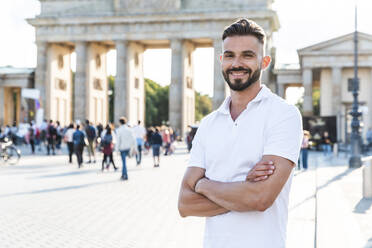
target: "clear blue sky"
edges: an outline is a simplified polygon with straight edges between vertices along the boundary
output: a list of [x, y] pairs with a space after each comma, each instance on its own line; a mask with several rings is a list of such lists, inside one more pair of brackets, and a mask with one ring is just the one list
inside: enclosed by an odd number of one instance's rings
[[[355, 0], [275, 0], [274, 7], [278, 14], [280, 20], [281, 28], [274, 36], [274, 45], [277, 49], [277, 63], [298, 63], [297, 49], [343, 35], [354, 31], [354, 12]], [[36, 63], [36, 50], [34, 34], [34, 30], [24, 19], [33, 17], [41, 11], [37, 0], [0, 0], [0, 28], [1, 32], [0, 47], [0, 66], [11, 65], [17, 67], [34, 67]], [[210, 95], [213, 90], [213, 49], [206, 49], [198, 49], [195, 53], [195, 86], [197, 90]], [[150, 50], [145, 53], [145, 76], [155, 80], [162, 84], [169, 84], [170, 78], [170, 50]], [[372, 0], [358, 0], [359, 11], [358, 26], [360, 31], [372, 34]], [[115, 53], [110, 53], [109, 73], [114, 73]]]

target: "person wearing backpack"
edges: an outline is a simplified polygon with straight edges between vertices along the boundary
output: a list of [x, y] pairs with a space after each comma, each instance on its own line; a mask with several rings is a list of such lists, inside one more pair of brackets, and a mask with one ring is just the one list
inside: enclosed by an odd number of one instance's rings
[[89, 120], [86, 120], [85, 123], [86, 123], [85, 128], [85, 132], [87, 137], [88, 143], [88, 149], [89, 161], [86, 163], [92, 163], [91, 158], [93, 155], [93, 163], [96, 163], [95, 152], [95, 141], [96, 137], [97, 137], [95, 128], [91, 125], [90, 124]]
[[85, 144], [85, 140], [84, 142], [85, 136], [83, 132], [78, 129], [80, 129], [80, 125], [78, 125], [76, 126], [76, 130], [73, 134], [73, 137], [74, 151], [77, 157], [78, 165], [79, 168], [81, 168], [83, 161], [83, 151]]
[[[115, 172], [118, 168], [115, 165], [113, 158], [113, 152], [114, 144], [113, 140], [112, 131], [110, 127], [108, 126], [106, 130], [106, 134], [104, 136], [102, 140], [103, 151], [104, 157], [103, 155], [102, 166], [102, 172], [103, 172], [105, 167], [104, 166], [105, 162], [107, 164], [106, 168], [108, 170], [111, 163], [112, 163], [115, 170]], [[109, 162], [107, 163], [107, 159], [109, 159]]]

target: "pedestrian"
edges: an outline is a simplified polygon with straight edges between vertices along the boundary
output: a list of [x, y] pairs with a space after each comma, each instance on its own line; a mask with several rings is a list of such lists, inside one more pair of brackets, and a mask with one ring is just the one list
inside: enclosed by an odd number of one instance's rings
[[145, 153], [148, 154], [151, 147], [151, 137], [154, 132], [154, 128], [153, 127], [149, 127], [148, 129], [147, 127], [146, 134], [145, 149]]
[[331, 143], [331, 139], [330, 139], [328, 131], [325, 131], [323, 134], [322, 139], [321, 137], [321, 142], [323, 153], [324, 156], [327, 157], [330, 155], [331, 155], [332, 150]]
[[90, 124], [89, 120], [86, 120], [85, 123], [85, 132], [87, 137], [88, 143], [88, 151], [89, 161], [86, 163], [90, 163], [92, 162], [91, 157], [93, 157], [93, 163], [96, 163], [95, 150], [95, 141], [97, 136], [95, 128]]
[[63, 128], [61, 126], [59, 121], [56, 121], [56, 140], [55, 138], [56, 145], [55, 147], [59, 154], [61, 153], [61, 149], [63, 133]]
[[11, 128], [10, 129], [10, 137], [13, 143], [13, 144], [18, 145], [18, 138], [17, 140], [18, 136], [17, 137], [18, 130], [17, 123], [15, 122], [13, 122], [13, 124]]
[[187, 169], [181, 187], [178, 208], [181, 216], [206, 216], [204, 248], [228, 247], [239, 248], [248, 247], [261, 248], [286, 247], [286, 228], [288, 212], [288, 201], [293, 169], [298, 161], [302, 138], [302, 128], [301, 115], [296, 107], [289, 104], [261, 83], [261, 73], [269, 67], [271, 58], [265, 54], [265, 31], [253, 21], [246, 19], [241, 19], [225, 28], [222, 36], [223, 50], [220, 56], [223, 76], [230, 89], [230, 94], [217, 110], [202, 119], [193, 142]]
[[52, 150], [52, 154], [55, 155], [55, 143], [57, 132], [55, 127], [53, 123], [53, 120], [50, 120], [48, 125], [47, 130], [46, 136], [48, 144], [47, 145], [47, 155], [50, 155], [50, 150]]
[[100, 145], [101, 139], [101, 135], [103, 130], [103, 126], [100, 122], [96, 127], [97, 133], [96, 143], [96, 147], [97, 147]]
[[84, 133], [80, 130], [80, 126], [79, 123], [76, 127], [76, 131], [73, 133], [73, 137], [74, 151], [76, 155], [78, 163], [78, 168], [81, 168], [83, 161], [83, 151], [85, 144], [85, 137]]
[[34, 154], [35, 154], [35, 131], [34, 126], [32, 122], [30, 122], [30, 127], [28, 129], [28, 140], [31, 147], [31, 153]]
[[67, 130], [64, 135], [64, 141], [66, 142], [68, 150], [69, 158], [69, 162], [71, 165], [72, 161], [72, 156], [74, 152], [74, 148], [73, 135], [75, 131], [74, 129], [74, 125], [72, 123], [68, 126]]
[[[105, 166], [104, 168], [105, 161], [107, 165], [106, 168], [108, 170], [111, 163], [112, 163], [115, 170], [115, 172], [118, 168], [115, 165], [113, 157], [113, 152], [114, 144], [111, 127], [108, 126], [106, 133], [102, 140], [103, 154], [104, 154], [102, 162], [102, 171], [104, 171]], [[109, 158], [109, 162], [107, 163], [107, 161]]]
[[308, 152], [309, 146], [310, 132], [306, 130], [304, 130], [303, 133], [303, 138], [301, 148], [302, 166], [304, 170], [307, 170], [308, 168]]
[[156, 127], [154, 132], [151, 138], [151, 142], [153, 154], [154, 167], [159, 167], [160, 165], [160, 147], [162, 146], [163, 142], [162, 136], [161, 136], [159, 127]]
[[136, 158], [137, 166], [141, 164], [142, 156], [142, 148], [144, 144], [144, 139], [146, 135], [146, 129], [141, 125], [141, 121], [139, 119], [138, 122], [133, 128], [133, 131], [136, 138], [137, 145], [137, 149], [138, 153], [136, 154]]
[[41, 142], [39, 147], [39, 151], [41, 151], [41, 147], [43, 146], [47, 147], [47, 134], [48, 124], [46, 119], [44, 119], [40, 126], [40, 140]]
[[167, 156], [169, 153], [171, 141], [171, 139], [169, 131], [167, 127], [164, 127], [163, 130], [162, 134], [162, 138], [164, 145], [165, 151], [164, 155]]
[[128, 180], [128, 176], [126, 162], [126, 158], [131, 150], [136, 150], [136, 140], [133, 131], [129, 128], [127, 124], [127, 120], [125, 117], [121, 117], [119, 121], [120, 123], [120, 127], [116, 130], [117, 144], [117, 150], [119, 150], [122, 160], [122, 173], [121, 180]]

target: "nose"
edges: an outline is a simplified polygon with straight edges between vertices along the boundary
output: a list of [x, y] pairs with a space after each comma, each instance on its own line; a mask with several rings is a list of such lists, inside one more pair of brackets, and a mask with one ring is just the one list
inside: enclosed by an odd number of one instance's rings
[[242, 67], [243, 63], [241, 61], [240, 57], [238, 56], [234, 58], [232, 62], [232, 65], [231, 65], [233, 68], [238, 67]]

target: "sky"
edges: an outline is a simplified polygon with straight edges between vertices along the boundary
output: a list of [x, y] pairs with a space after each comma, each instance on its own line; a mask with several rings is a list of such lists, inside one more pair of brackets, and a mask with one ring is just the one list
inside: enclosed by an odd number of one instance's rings
[[[279, 17], [281, 29], [273, 35], [273, 42], [277, 50], [276, 60], [278, 64], [298, 63], [297, 50], [320, 42], [353, 32], [354, 28], [354, 6], [358, 4], [358, 30], [372, 35], [372, 0], [275, 0], [273, 6]], [[36, 56], [35, 33], [33, 27], [27, 24], [24, 18], [31, 18], [40, 13], [40, 3], [36, 0], [0, 0], [0, 7], [0, 66], [31, 67], [36, 67]], [[194, 53], [194, 83], [196, 90], [204, 94], [213, 95], [213, 48], [198, 48]], [[171, 53], [169, 49], [148, 50], [145, 53], [144, 72], [145, 76], [163, 85], [170, 84]], [[108, 74], [115, 74], [115, 50], [108, 53]]]

